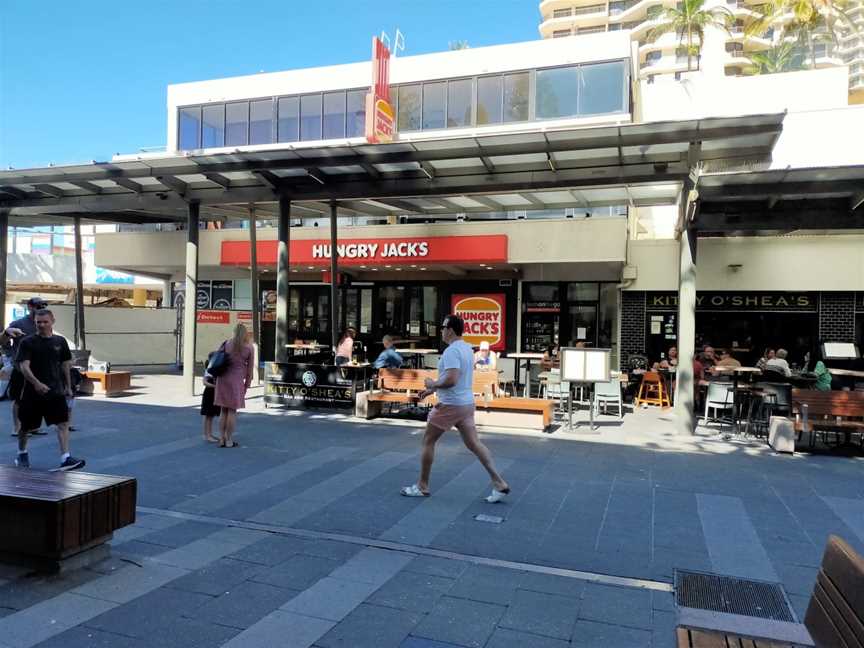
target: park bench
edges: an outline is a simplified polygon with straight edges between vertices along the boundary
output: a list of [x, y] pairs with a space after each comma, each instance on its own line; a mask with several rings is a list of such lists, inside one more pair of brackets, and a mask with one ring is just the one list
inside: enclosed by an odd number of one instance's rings
[[[476, 420], [477, 424], [499, 427], [530, 428], [543, 430], [549, 427], [552, 421], [553, 402], [545, 399], [515, 398], [500, 397], [497, 373], [476, 371], [473, 376], [472, 390], [475, 394]], [[370, 391], [357, 394], [356, 416], [370, 419], [380, 415], [384, 404], [421, 405], [430, 406], [438, 402], [435, 394], [419, 401], [416, 395], [425, 389], [425, 378], [437, 379], [438, 373], [434, 370], [397, 369], [381, 369]], [[486, 394], [492, 395], [487, 400]]]
[[81, 472], [50, 472], [20, 469], [12, 466], [0, 466], [0, 555], [5, 560], [29, 562], [48, 569], [56, 569], [63, 565], [62, 561], [109, 541], [114, 531], [135, 522], [137, 493], [137, 482], [134, 478], [100, 475]]
[[[843, 539], [832, 535], [828, 540], [812, 595], [805, 615], [804, 624], [817, 648], [864, 648], [864, 560]], [[793, 644], [767, 639], [688, 627], [677, 627], [677, 648], [791, 648], [805, 644]]]
[[844, 442], [848, 444], [852, 434], [862, 435], [862, 445], [864, 445], [864, 393], [847, 391], [825, 391], [792, 389], [793, 412], [795, 416], [795, 429], [799, 436], [809, 434], [809, 446], [814, 448], [817, 434], [821, 434], [826, 441], [829, 434], [837, 436], [844, 434]]
[[78, 389], [83, 393], [90, 394], [98, 394], [110, 396], [128, 391], [131, 386], [131, 372], [121, 371], [103, 372], [105, 371], [83, 371], [82, 376], [84, 379]]

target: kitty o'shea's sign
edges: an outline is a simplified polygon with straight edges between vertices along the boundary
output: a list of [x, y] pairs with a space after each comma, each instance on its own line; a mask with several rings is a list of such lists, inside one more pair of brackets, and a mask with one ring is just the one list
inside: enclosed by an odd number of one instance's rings
[[497, 351], [505, 350], [505, 342], [506, 295], [502, 294], [484, 294], [480, 295], [452, 295], [451, 311], [462, 318], [465, 323], [463, 338], [470, 345], [477, 346], [484, 341], [488, 342], [492, 350]]
[[391, 102], [389, 81], [390, 51], [378, 37], [373, 37], [372, 44], [372, 60], [373, 76], [371, 88], [366, 97], [366, 114], [365, 133], [367, 141], [371, 143], [388, 143], [393, 141], [395, 133], [395, 112]]

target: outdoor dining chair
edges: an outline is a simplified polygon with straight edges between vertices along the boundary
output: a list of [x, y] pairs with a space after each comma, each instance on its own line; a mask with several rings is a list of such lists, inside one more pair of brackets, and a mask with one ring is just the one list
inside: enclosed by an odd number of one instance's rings
[[705, 411], [703, 419], [703, 425], [707, 425], [709, 418], [709, 413], [712, 408], [715, 412], [715, 417], [711, 420], [719, 420], [722, 426], [723, 418], [717, 418], [717, 411], [725, 412], [728, 411], [734, 416], [734, 410], [733, 387], [732, 383], [713, 381], [708, 383], [707, 393], [705, 400]]
[[601, 404], [605, 415], [609, 403], [613, 404], [617, 407], [619, 415], [619, 419], [623, 419], [623, 399], [621, 391], [621, 383], [617, 380], [606, 382], [599, 382], [594, 384], [594, 391], [593, 406], [595, 410], [595, 415], [599, 415]]

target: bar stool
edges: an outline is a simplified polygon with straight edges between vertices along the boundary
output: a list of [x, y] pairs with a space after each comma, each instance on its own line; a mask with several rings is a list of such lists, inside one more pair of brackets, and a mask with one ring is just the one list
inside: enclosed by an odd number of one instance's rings
[[670, 407], [671, 403], [668, 392], [661, 377], [657, 372], [650, 371], [643, 374], [642, 381], [635, 403], [637, 407], [642, 404], [651, 405], [655, 405], [661, 407]]

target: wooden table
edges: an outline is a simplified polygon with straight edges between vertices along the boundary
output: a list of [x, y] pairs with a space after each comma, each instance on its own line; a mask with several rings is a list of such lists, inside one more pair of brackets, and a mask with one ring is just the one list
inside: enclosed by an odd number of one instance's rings
[[[523, 397], [530, 397], [530, 393], [531, 373], [530, 375], [531, 363], [534, 360], [542, 360], [545, 354], [533, 352], [518, 352], [516, 353], [508, 353], [505, 357], [513, 358], [517, 360], [525, 360], [526, 374], [526, 380], [525, 389], [523, 392]], [[517, 361], [516, 374], [517, 391], [520, 384], [519, 377], [519, 364]]]
[[840, 369], [829, 368], [828, 371], [830, 374], [839, 376], [844, 377], [849, 377], [860, 378], [864, 379], [864, 371]]
[[0, 465], [0, 548], [3, 553], [50, 561], [59, 561], [107, 541], [115, 530], [134, 523], [136, 513], [137, 483], [134, 478], [100, 475], [82, 472], [47, 472]]
[[[119, 371], [106, 372], [98, 371], [86, 371], [81, 373], [84, 378], [88, 379], [91, 393], [108, 395], [108, 396], [127, 391], [131, 386], [131, 372]], [[82, 391], [87, 391], [86, 386]]]

